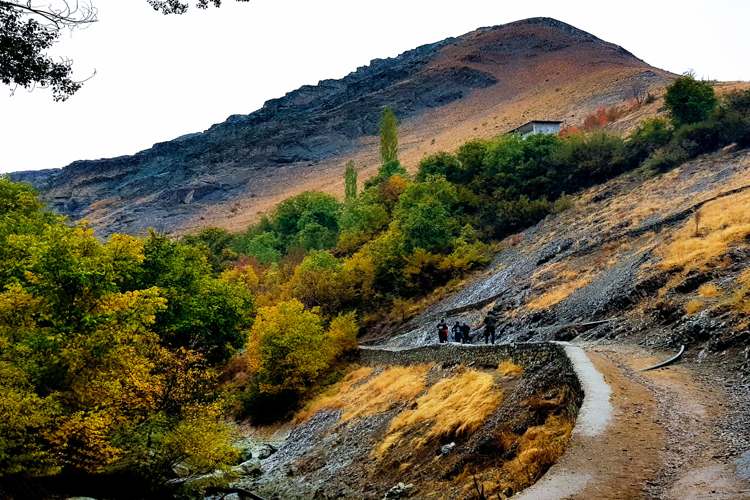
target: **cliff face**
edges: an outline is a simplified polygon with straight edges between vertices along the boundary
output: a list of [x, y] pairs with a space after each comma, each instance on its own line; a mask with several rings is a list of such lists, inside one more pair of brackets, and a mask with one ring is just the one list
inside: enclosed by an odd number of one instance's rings
[[536, 18], [474, 31], [462, 36], [419, 47], [392, 59], [376, 60], [341, 79], [320, 81], [317, 85], [301, 87], [247, 115], [235, 115], [205, 131], [158, 144], [134, 155], [91, 161], [77, 161], [60, 170], [14, 173], [12, 178], [33, 183], [54, 209], [75, 219], [87, 218], [102, 236], [115, 231], [141, 232], [150, 227], [165, 231], [183, 231], [210, 224], [240, 229], [282, 198], [306, 189], [320, 189], [338, 193], [342, 163], [354, 158], [365, 176], [376, 168], [376, 135], [380, 109], [390, 105], [402, 121], [402, 160], [412, 168], [422, 155], [441, 149], [451, 149], [470, 138], [497, 135], [533, 117], [575, 121], [597, 106], [615, 104], [627, 98], [635, 80], [654, 88], [665, 85], [671, 75], [651, 67], [623, 49], [559, 21], [546, 18]]

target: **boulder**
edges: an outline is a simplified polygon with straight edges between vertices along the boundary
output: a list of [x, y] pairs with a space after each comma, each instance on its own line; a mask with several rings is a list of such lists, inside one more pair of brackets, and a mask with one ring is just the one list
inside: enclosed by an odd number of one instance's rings
[[277, 448], [270, 444], [267, 443], [260, 446], [257, 452], [257, 457], [262, 460], [266, 459], [272, 455], [277, 451]]
[[446, 455], [452, 452], [456, 445], [455, 441], [442, 446], [440, 450], [441, 455]]
[[237, 468], [239, 473], [246, 476], [256, 477], [261, 476], [263, 472], [261, 464], [259, 460], [255, 459], [250, 459], [240, 464]]
[[414, 493], [414, 485], [410, 483], [411, 484], [407, 484], [400, 482], [394, 486], [390, 489], [386, 493], [383, 498], [384, 500], [389, 499], [407, 498], [412, 496]]

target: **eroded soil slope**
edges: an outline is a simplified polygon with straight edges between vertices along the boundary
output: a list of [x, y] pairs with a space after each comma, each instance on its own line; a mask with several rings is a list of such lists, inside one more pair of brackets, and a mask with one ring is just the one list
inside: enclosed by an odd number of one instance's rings
[[277, 451], [262, 462], [258, 477], [243, 479], [242, 485], [269, 498], [381, 498], [395, 486], [405, 496], [420, 498], [470, 498], [482, 490], [487, 494], [511, 494], [535, 482], [565, 450], [581, 400], [581, 389], [561, 348], [555, 345], [533, 346], [513, 353], [510, 349], [453, 346], [432, 347], [418, 352], [364, 352], [359, 366], [354, 366], [345, 378], [297, 415], [292, 423], [269, 435], [267, 429], [248, 429], [248, 439], [276, 442]]

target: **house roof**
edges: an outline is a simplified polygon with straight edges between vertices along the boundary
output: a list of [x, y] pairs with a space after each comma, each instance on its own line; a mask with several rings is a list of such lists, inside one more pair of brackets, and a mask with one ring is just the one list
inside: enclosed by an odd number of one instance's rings
[[507, 132], [508, 133], [513, 133], [518, 131], [530, 125], [537, 124], [557, 124], [559, 125], [563, 123], [562, 121], [552, 120], [531, 120]]

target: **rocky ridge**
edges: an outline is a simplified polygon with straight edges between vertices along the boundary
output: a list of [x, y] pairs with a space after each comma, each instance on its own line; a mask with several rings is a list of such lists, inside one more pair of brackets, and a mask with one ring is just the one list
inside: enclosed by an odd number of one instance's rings
[[533, 118], [554, 118], [575, 121], [598, 106], [623, 102], [635, 81], [657, 88], [664, 85], [672, 76], [645, 63], [622, 48], [562, 22], [547, 18], [535, 18], [483, 29], [419, 47], [392, 58], [375, 60], [339, 80], [324, 80], [315, 85], [307, 85], [266, 103], [261, 109], [246, 115], [234, 115], [204, 131], [179, 137], [130, 156], [74, 162], [63, 169], [13, 173], [10, 177], [34, 184], [54, 209], [74, 219], [87, 219], [102, 236], [116, 231], [139, 233], [150, 227], [172, 233], [212, 224], [239, 230], [284, 197], [309, 188], [338, 193], [342, 162], [355, 158], [366, 176], [376, 165], [375, 135], [381, 107], [391, 106], [402, 121], [402, 158], [411, 168], [423, 154], [442, 149], [452, 149], [469, 138], [497, 135]]

